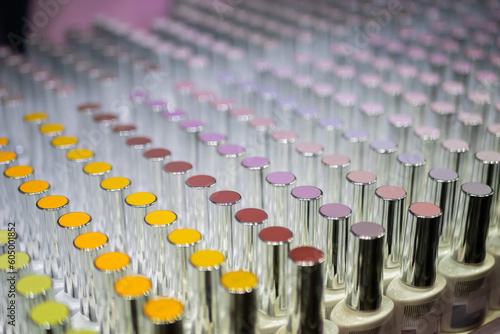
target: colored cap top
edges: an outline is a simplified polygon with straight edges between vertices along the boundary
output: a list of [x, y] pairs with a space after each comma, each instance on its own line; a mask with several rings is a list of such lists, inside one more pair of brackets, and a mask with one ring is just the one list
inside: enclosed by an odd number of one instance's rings
[[69, 148], [74, 146], [78, 143], [78, 139], [76, 137], [70, 136], [59, 136], [52, 139], [51, 143], [54, 147], [63, 149], [65, 148]]
[[267, 182], [276, 186], [282, 186], [289, 185], [295, 182], [296, 181], [296, 177], [291, 173], [287, 172], [273, 172], [269, 174], [268, 174], [266, 178]]
[[191, 177], [186, 180], [186, 185], [193, 188], [202, 188], [211, 187], [215, 185], [217, 180], [213, 177], [208, 175], [196, 175]]
[[231, 293], [241, 294], [249, 292], [257, 288], [258, 281], [257, 276], [250, 272], [244, 271], [235, 271], [224, 274], [221, 278], [221, 285]]
[[275, 123], [273, 119], [269, 118], [255, 118], [249, 122], [249, 126], [253, 128], [263, 129], [267, 129], [273, 126], [274, 126]]
[[455, 107], [453, 103], [446, 101], [436, 101], [431, 104], [431, 110], [436, 113], [440, 115], [444, 115], [451, 114], [455, 113]]
[[213, 193], [210, 197], [210, 201], [215, 204], [222, 205], [232, 205], [238, 203], [241, 199], [241, 195], [238, 193], [233, 191], [221, 190], [223, 191], [218, 191]]
[[13, 152], [7, 151], [3, 151], [5, 152], [0, 152], [0, 164], [4, 164], [9, 163], [13, 161], [17, 158], [17, 154]]
[[94, 262], [96, 268], [102, 271], [109, 272], [123, 271], [129, 265], [130, 261], [129, 256], [123, 253], [119, 252], [109, 252], [101, 255], [96, 258]]
[[30, 275], [22, 278], [17, 282], [16, 287], [17, 292], [24, 296], [31, 298], [34, 296], [45, 293], [52, 288], [52, 281], [50, 277], [43, 275]]
[[376, 189], [375, 193], [378, 197], [383, 199], [386, 200], [398, 200], [403, 199], [405, 198], [407, 193], [406, 192], [403, 188], [395, 186], [389, 186], [385, 185]]
[[121, 190], [130, 186], [132, 182], [128, 179], [123, 177], [109, 177], [111, 178], [104, 179], [101, 183], [101, 187], [105, 190], [113, 191], [117, 190]]
[[164, 297], [160, 297], [148, 301], [144, 306], [143, 310], [145, 316], [154, 322], [159, 324], [172, 323], [182, 318], [183, 314], [183, 306], [181, 302], [175, 299], [171, 298]]
[[46, 301], [37, 305], [32, 309], [30, 314], [31, 318], [36, 325], [46, 327], [51, 327], [56, 326], [63, 323], [68, 320], [70, 313], [68, 307], [61, 303], [53, 301]]
[[20, 165], [18, 166], [9, 167], [9, 168], [5, 170], [4, 175], [10, 178], [18, 179], [23, 178], [30, 175], [34, 172], [33, 168], [29, 166]]
[[472, 112], [461, 112], [459, 113], [458, 114], [457, 119], [462, 123], [467, 126], [475, 126], [482, 125], [483, 123], [483, 117], [479, 114]]
[[183, 174], [191, 170], [193, 166], [189, 163], [184, 161], [173, 161], [173, 162], [166, 163], [164, 167], [164, 171], [174, 174]]
[[15, 271], [22, 268], [28, 266], [30, 262], [30, 258], [28, 254], [21, 252], [14, 252], [14, 255], [6, 253], [0, 256], [0, 271]]
[[320, 120], [319, 121], [318, 123], [320, 127], [326, 129], [327, 131], [331, 131], [336, 130], [343, 128], [343, 124], [342, 120], [333, 118], [324, 118]]
[[441, 138], [441, 132], [438, 128], [430, 126], [420, 126], [415, 129], [415, 134], [422, 140], [437, 140]]
[[48, 119], [48, 115], [47, 113], [39, 112], [34, 112], [36, 113], [31, 113], [24, 116], [24, 121], [30, 123], [39, 123]]
[[398, 156], [398, 161], [401, 163], [406, 166], [421, 166], [425, 165], [425, 157], [417, 153], [403, 153]]
[[208, 268], [217, 268], [223, 265], [225, 258], [223, 254], [218, 251], [212, 250], [203, 250], [195, 252], [191, 255], [190, 260], [191, 264], [199, 269]]
[[437, 168], [433, 169], [429, 172], [429, 176], [433, 179], [439, 182], [445, 182], [454, 181], [458, 180], [458, 174], [454, 171], [449, 169]]
[[114, 123], [118, 118], [119, 117], [115, 114], [111, 113], [101, 113], [94, 115], [93, 120], [98, 123], [109, 124]]
[[182, 229], [174, 230], [169, 234], [168, 238], [171, 243], [177, 246], [183, 247], [193, 245], [197, 243], [201, 240], [201, 234], [197, 231], [193, 229], [184, 228]]
[[193, 133], [196, 132], [200, 132], [202, 129], [204, 124], [202, 121], [196, 120], [186, 120], [182, 122], [181, 121], [180, 125], [185, 131]]
[[220, 145], [217, 149], [218, 153], [226, 157], [237, 157], [242, 155], [245, 153], [245, 149], [242, 146], [238, 145], [228, 144], [226, 145]]
[[323, 158], [322, 161], [323, 164], [328, 166], [335, 167], [340, 167], [338, 166], [344, 167], [348, 166], [350, 163], [350, 159], [344, 155], [332, 154], [333, 155], [328, 155]]
[[272, 138], [276, 141], [280, 143], [292, 143], [296, 141], [298, 137], [298, 135], [295, 131], [287, 130], [277, 130], [272, 133]]
[[349, 130], [344, 132], [343, 136], [350, 142], [354, 143], [359, 142], [364, 142], [368, 140], [368, 136], [369, 136], [368, 132], [367, 132], [363, 130]]
[[58, 224], [62, 227], [71, 228], [77, 228], [82, 227], [90, 223], [92, 219], [91, 216], [86, 213], [80, 212], [71, 212], [61, 216], [58, 220]]
[[135, 276], [125, 276], [119, 279], [115, 283], [114, 288], [116, 293], [120, 296], [127, 299], [134, 299], [139, 297], [148, 295], [151, 289], [152, 285], [151, 281], [147, 278], [142, 276]]
[[89, 232], [81, 234], [74, 239], [74, 246], [79, 249], [87, 251], [92, 250], [96, 250], [101, 248], [108, 243], [108, 238], [105, 234], [98, 232]]
[[259, 169], [269, 167], [270, 162], [267, 158], [263, 157], [248, 157], [242, 160], [242, 165], [245, 167], [252, 169]]
[[469, 183], [464, 183], [461, 188], [462, 190], [472, 196], [477, 197], [482, 197], [489, 196], [491, 195], [493, 191], [491, 187], [485, 184], [476, 182], [467, 182]]
[[103, 175], [110, 172], [112, 168], [112, 167], [109, 163], [101, 162], [93, 162], [84, 166], [83, 171], [86, 173], [90, 175]]
[[121, 124], [113, 127], [112, 131], [115, 133], [124, 133], [122, 134], [128, 133], [132, 131], [134, 131], [138, 128], [135, 125], [131, 124]]
[[199, 138], [201, 142], [202, 142], [207, 145], [217, 145], [226, 140], [226, 135], [219, 133], [202, 133]]
[[251, 225], [260, 224], [266, 223], [267, 221], [268, 216], [266, 212], [260, 209], [252, 208], [246, 208], [238, 211], [235, 216], [237, 221], [243, 224], [247, 224]]
[[61, 124], [55, 123], [51, 123], [47, 124], [41, 125], [39, 129], [40, 133], [51, 136], [55, 136], [60, 134], [64, 131], [65, 127]]
[[254, 118], [255, 114], [255, 112], [253, 109], [247, 108], [240, 108], [238, 109], [233, 109], [230, 113], [231, 118], [234, 118], [238, 120], [239, 121], [248, 121]]
[[371, 184], [375, 183], [377, 179], [376, 175], [370, 172], [364, 171], [353, 171], [349, 173], [348, 173], [346, 177], [349, 181], [355, 184]]
[[8, 138], [4, 137], [0, 137], [0, 147], [5, 147], [9, 142]]
[[328, 219], [334, 219], [334, 220], [339, 218], [343, 219], [351, 216], [352, 212], [351, 208], [345, 205], [337, 203], [330, 203], [328, 204], [322, 205], [319, 210], [319, 213], [324, 217]]
[[324, 260], [324, 255], [322, 251], [314, 247], [306, 246], [301, 246], [294, 249], [290, 251], [289, 256], [292, 261], [301, 266], [311, 266], [318, 263], [322, 263]]
[[425, 218], [432, 218], [437, 217], [441, 215], [441, 209], [437, 206], [431, 203], [423, 202], [416, 202], [418, 203], [414, 203], [409, 206], [409, 212], [415, 216]]
[[411, 116], [400, 114], [394, 114], [390, 116], [389, 117], [389, 122], [396, 127], [400, 128], [412, 126], [413, 120]]
[[154, 149], [150, 149], [145, 152], [144, 153], [144, 157], [150, 160], [151, 161], [163, 161], [171, 155], [171, 153], [168, 149], [160, 148], [152, 148]]
[[143, 147], [152, 143], [152, 142], [151, 138], [142, 136], [135, 136], [137, 137], [132, 137], [126, 140], [126, 145], [131, 146], [138, 149], [143, 148], [145, 148]]
[[155, 226], [164, 226], [169, 225], [176, 222], [177, 218], [177, 216], [174, 212], [166, 210], [158, 210], [148, 213], [145, 217], [145, 222], [150, 225]]
[[272, 226], [263, 229], [259, 234], [260, 239], [265, 242], [269, 244], [280, 244], [287, 243], [291, 242], [293, 238], [293, 234], [288, 228], [277, 226]]
[[300, 200], [310, 200], [317, 199], [321, 198], [323, 193], [322, 192], [319, 188], [312, 186], [301, 186], [294, 188], [291, 192], [292, 196]]
[[500, 164], [500, 153], [495, 151], [480, 151], [476, 153], [476, 160], [480, 161], [484, 164]]
[[129, 205], [132, 206], [141, 207], [145, 207], [153, 205], [157, 200], [157, 198], [154, 194], [146, 192], [137, 192], [129, 195], [125, 198], [125, 202]]
[[94, 152], [90, 150], [86, 149], [74, 149], [69, 151], [66, 155], [67, 159], [74, 161], [80, 161], [89, 159], [93, 157], [94, 156]]
[[28, 181], [20, 185], [19, 190], [24, 193], [29, 194], [38, 194], [48, 190], [50, 187], [49, 183], [45, 181], [39, 180], [31, 180], [33, 181]]
[[370, 143], [371, 148], [379, 153], [392, 153], [396, 151], [397, 151], [397, 145], [395, 142], [388, 140], [375, 140]]
[[307, 157], [318, 156], [323, 154], [323, 146], [317, 143], [309, 142], [305, 142], [307, 143], [301, 143], [296, 146], [296, 151], [302, 155]]
[[49, 195], [38, 200], [37, 205], [38, 208], [46, 210], [54, 210], [59, 209], [69, 204], [69, 200], [65, 197], [60, 195]]
[[361, 239], [366, 239], [368, 240], [373, 239], [379, 239], [385, 235], [385, 230], [382, 225], [370, 222], [359, 222], [351, 226], [351, 232], [356, 236]]
[[452, 139], [447, 139], [442, 142], [442, 146], [446, 149], [451, 152], [457, 152], [457, 153], [470, 151], [469, 150], [469, 144], [465, 141], [460, 139], [454, 138], [450, 138]]

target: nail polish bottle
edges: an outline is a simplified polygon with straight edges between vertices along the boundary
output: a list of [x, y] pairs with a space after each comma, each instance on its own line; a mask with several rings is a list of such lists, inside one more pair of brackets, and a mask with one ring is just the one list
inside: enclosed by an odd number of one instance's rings
[[447, 332], [462, 332], [476, 327], [485, 319], [490, 288], [489, 283], [489, 276], [494, 265], [494, 260], [492, 256], [486, 253], [486, 239], [488, 231], [493, 193], [492, 189], [485, 184], [474, 182], [462, 184], [458, 205], [455, 231], [453, 239], [453, 250], [451, 254], [445, 257], [439, 262], [438, 271], [447, 281], [447, 285], [443, 295], [444, 311], [441, 323], [441, 330]]
[[337, 304], [330, 315], [330, 320], [339, 327], [339, 334], [360, 333], [392, 333], [392, 319], [394, 304], [391, 300], [382, 294], [382, 284], [384, 253], [385, 230], [381, 225], [370, 222], [359, 222], [351, 226], [348, 244], [346, 280], [346, 298]]
[[387, 288], [386, 294], [394, 303], [393, 333], [440, 334], [440, 324], [443, 306], [440, 298], [446, 286], [446, 280], [440, 275], [436, 274], [437, 269], [436, 265], [439, 245], [439, 231], [442, 212], [439, 207], [431, 203], [417, 202], [409, 206], [402, 257], [401, 276], [393, 280]]
[[489, 302], [489, 309], [500, 310], [500, 232], [497, 231], [494, 235], [490, 235], [487, 241], [487, 252], [495, 259], [495, 263], [491, 277], [491, 290]]

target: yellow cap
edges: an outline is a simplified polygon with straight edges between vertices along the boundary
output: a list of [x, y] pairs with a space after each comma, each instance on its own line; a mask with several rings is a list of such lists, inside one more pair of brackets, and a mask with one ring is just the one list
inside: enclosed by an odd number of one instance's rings
[[148, 301], [144, 306], [144, 315], [151, 320], [156, 323], [171, 323], [182, 318], [183, 312], [183, 307], [182, 303], [175, 299], [166, 297], [160, 297]]
[[67, 152], [66, 156], [68, 160], [76, 161], [85, 160], [92, 158], [94, 156], [94, 152], [88, 149], [74, 149]]
[[255, 289], [257, 286], [258, 281], [257, 277], [253, 273], [245, 271], [235, 271], [224, 274], [221, 278], [221, 283], [229, 292], [236, 293], [241, 293]]
[[16, 287], [17, 292], [25, 296], [32, 298], [32, 297], [43, 293], [48, 291], [52, 286], [52, 281], [50, 277], [43, 275], [30, 275], [24, 277], [17, 282]]
[[169, 235], [168, 238], [171, 243], [178, 246], [186, 246], [194, 244], [200, 241], [201, 239], [201, 234], [197, 231], [193, 229], [189, 229], [185, 228], [184, 229], [180, 229], [172, 231]]
[[98, 232], [87, 232], [89, 233], [84, 233], [80, 235], [74, 239], [74, 245], [78, 248], [84, 250], [93, 250], [98, 249], [104, 246], [108, 242], [108, 238], [105, 234]]
[[23, 165], [18, 165], [20, 166], [16, 166], [10, 167], [4, 171], [5, 176], [12, 178], [22, 178], [27, 176], [33, 173], [33, 171], [34, 171], [32, 167]]
[[35, 113], [31, 113], [24, 116], [24, 121], [30, 123], [39, 123], [39, 122], [47, 120], [48, 116], [47, 113], [39, 112], [33, 112]]
[[129, 298], [136, 298], [141, 296], [148, 295], [152, 286], [151, 282], [148, 278], [141, 276], [124, 276], [116, 281], [114, 288], [117, 294], [122, 297]]
[[65, 128], [64, 127], [62, 124], [56, 123], [49, 123], [47, 124], [41, 125], [39, 129], [40, 133], [51, 136], [54, 136], [58, 134], [63, 132]]
[[157, 210], [147, 214], [145, 217], [145, 221], [150, 225], [157, 226], [168, 225], [173, 223], [177, 220], [177, 216], [174, 212], [166, 210]]
[[68, 148], [74, 146], [78, 143], [78, 139], [76, 137], [70, 136], [59, 136], [52, 139], [51, 143], [54, 147], [61, 148]]
[[123, 253], [119, 252], [110, 252], [102, 254], [95, 259], [94, 263], [97, 269], [108, 272], [115, 271], [120, 271], [125, 269], [129, 265], [130, 261], [129, 256]]
[[225, 259], [223, 253], [213, 250], [202, 250], [196, 252], [192, 254], [190, 260], [192, 264], [196, 267], [201, 268], [209, 268], [218, 267], [223, 264]]
[[11, 258], [9, 259], [9, 254], [7, 253], [0, 256], [0, 270], [5, 271], [13, 271], [17, 270], [26, 266], [30, 263], [30, 258], [27, 253], [20, 252], [16, 252], [12, 255], [10, 255]]
[[4, 245], [4, 244], [8, 243], [9, 239], [16, 239], [16, 233], [12, 231], [4, 230], [0, 230], [0, 245]]
[[108, 173], [111, 171], [112, 167], [109, 163], [101, 162], [93, 162], [86, 165], [85, 165], [83, 169], [85, 173], [95, 175], [100, 175]]
[[69, 314], [69, 310], [67, 306], [61, 303], [53, 301], [45, 301], [35, 306], [31, 311], [31, 318], [36, 325], [48, 327], [52, 326], [56, 326], [68, 320]]
[[63, 227], [72, 228], [80, 227], [85, 225], [89, 223], [92, 219], [87, 213], [79, 212], [71, 212], [61, 216], [58, 220], [58, 224]]
[[101, 188], [105, 189], [106, 190], [117, 190], [122, 189], [130, 185], [131, 183], [129, 179], [128, 178], [120, 177], [109, 177], [111, 178], [104, 179], [101, 183]]
[[35, 194], [43, 192], [49, 189], [50, 186], [48, 182], [40, 180], [31, 180], [33, 181], [28, 181], [22, 184], [19, 188], [20, 192], [31, 194]]
[[16, 159], [17, 158], [17, 154], [13, 152], [9, 151], [3, 151], [5, 152], [0, 152], [0, 164], [3, 163], [12, 161]]
[[4, 137], [0, 137], [0, 147], [6, 146], [9, 142], [8, 138]]
[[127, 196], [125, 200], [126, 203], [132, 206], [148, 206], [153, 204], [156, 200], [157, 199], [155, 195], [151, 193], [145, 192], [136, 192], [138, 193], [133, 193]]
[[66, 197], [59, 195], [49, 195], [38, 200], [37, 205], [39, 208], [49, 210], [61, 208], [69, 203], [69, 201]]

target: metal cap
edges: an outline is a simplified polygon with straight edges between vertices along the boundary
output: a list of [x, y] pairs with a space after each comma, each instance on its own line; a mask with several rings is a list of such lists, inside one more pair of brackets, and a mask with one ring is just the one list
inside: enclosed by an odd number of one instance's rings
[[384, 248], [385, 230], [381, 225], [370, 222], [359, 222], [351, 226], [348, 247], [346, 289], [346, 303], [348, 307], [357, 311], [373, 311], [378, 309], [382, 300], [382, 284], [383, 266]]
[[403, 246], [401, 274], [401, 278], [404, 283], [411, 286], [420, 287], [428, 287], [433, 285], [436, 277], [438, 248], [439, 244], [439, 230], [442, 213], [440, 208], [434, 204], [423, 202], [417, 202], [409, 206], [405, 237], [405, 242]]
[[484, 261], [486, 254], [486, 247], [485, 243], [488, 232], [493, 195], [493, 191], [491, 187], [485, 184], [474, 182], [469, 182], [462, 185], [459, 199], [458, 208], [453, 246], [452, 258], [459, 263], [468, 264], [479, 264]]

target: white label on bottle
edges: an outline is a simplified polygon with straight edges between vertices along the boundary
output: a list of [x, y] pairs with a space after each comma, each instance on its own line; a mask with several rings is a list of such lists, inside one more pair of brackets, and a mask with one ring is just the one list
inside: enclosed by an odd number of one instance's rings
[[472, 326], [482, 321], [485, 316], [488, 303], [488, 288], [487, 281], [484, 277], [478, 280], [459, 282], [456, 283], [455, 292], [456, 299], [461, 300], [454, 303], [452, 308], [451, 323], [451, 328], [464, 328]]
[[440, 322], [442, 313], [442, 309], [438, 301], [432, 301], [428, 303], [417, 305], [411, 305], [405, 306], [403, 314], [402, 329], [401, 334], [438, 334], [440, 331]]

